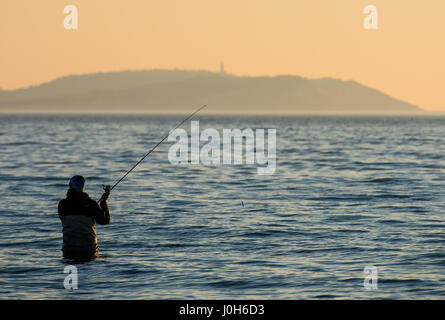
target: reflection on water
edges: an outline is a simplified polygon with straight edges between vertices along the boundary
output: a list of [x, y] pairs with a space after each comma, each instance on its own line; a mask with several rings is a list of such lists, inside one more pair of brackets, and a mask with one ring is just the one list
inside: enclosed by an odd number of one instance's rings
[[[100, 197], [102, 184], [112, 184], [177, 123], [182, 116], [1, 116], [0, 206], [0, 298], [54, 299], [118, 298], [122, 299], [223, 298], [295, 299], [309, 298], [441, 298], [445, 293], [444, 209], [445, 159], [445, 119], [429, 117], [226, 117], [199, 116], [200, 128], [277, 128], [277, 170], [273, 176], [259, 176], [254, 165], [227, 166], [172, 166], [166, 157], [170, 143], [165, 143], [113, 191], [109, 203], [112, 216], [110, 226], [97, 226], [101, 254], [94, 260], [77, 264], [79, 279], [78, 290], [71, 292], [64, 289], [64, 267], [71, 262], [61, 259], [61, 225], [57, 215], [57, 202], [65, 197], [68, 180], [74, 173], [87, 177], [87, 191], [94, 200]], [[378, 267], [378, 290], [363, 290], [364, 268], [367, 264]]]

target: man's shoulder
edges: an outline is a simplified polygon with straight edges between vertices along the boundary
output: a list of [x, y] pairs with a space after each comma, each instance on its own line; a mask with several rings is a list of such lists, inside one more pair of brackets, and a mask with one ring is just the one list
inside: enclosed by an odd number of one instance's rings
[[87, 195], [86, 198], [86, 202], [90, 203], [88, 204], [96, 205], [97, 203], [96, 201], [92, 199]]

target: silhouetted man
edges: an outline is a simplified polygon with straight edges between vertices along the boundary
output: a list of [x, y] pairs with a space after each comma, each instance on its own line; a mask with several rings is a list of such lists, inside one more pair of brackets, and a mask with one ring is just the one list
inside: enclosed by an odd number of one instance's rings
[[96, 232], [95, 223], [105, 225], [110, 223], [110, 215], [106, 200], [108, 199], [110, 192], [108, 188], [101, 198], [99, 204], [93, 200], [84, 192], [85, 188], [85, 179], [81, 176], [73, 176], [70, 181], [66, 199], [60, 201], [58, 207], [58, 213], [62, 223], [63, 229], [63, 246], [62, 250], [65, 258], [84, 259], [94, 258], [97, 254], [99, 249]]

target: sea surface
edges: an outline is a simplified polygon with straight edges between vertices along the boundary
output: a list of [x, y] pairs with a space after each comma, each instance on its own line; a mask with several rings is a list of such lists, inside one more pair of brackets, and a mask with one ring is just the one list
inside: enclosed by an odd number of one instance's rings
[[[86, 192], [95, 200], [102, 194], [101, 184], [113, 184], [181, 120], [182, 116], [118, 115], [0, 115], [0, 299], [445, 299], [445, 117], [274, 116], [219, 116], [197, 115], [201, 129], [276, 128], [276, 172], [272, 175], [257, 175], [258, 164], [227, 165], [171, 164], [167, 153], [174, 142], [164, 142], [114, 189], [109, 200], [111, 225], [97, 226], [100, 252], [96, 260], [74, 264], [78, 272], [78, 290], [66, 290], [64, 268], [75, 263], [62, 259], [62, 230], [57, 211], [58, 202], [65, 197], [69, 178], [77, 173], [87, 178]], [[365, 289], [367, 265], [377, 269], [377, 289]], [[181, 126], [190, 133], [190, 120]]]

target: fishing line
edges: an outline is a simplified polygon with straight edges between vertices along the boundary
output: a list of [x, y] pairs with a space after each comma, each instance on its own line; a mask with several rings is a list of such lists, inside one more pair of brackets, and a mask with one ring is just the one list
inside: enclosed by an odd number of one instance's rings
[[[171, 130], [170, 130], [168, 134], [164, 136], [161, 140], [136, 163], [112, 186], [104, 186], [103, 184], [103, 190], [104, 188], [105, 192], [110, 192], [121, 182], [148, 156], [163, 142], [170, 136], [171, 132], [178, 128], [188, 120], [191, 118], [200, 111], [206, 107], [207, 107], [207, 105], [203, 105], [183, 120]], [[244, 202], [240, 199], [241, 203], [244, 209]]]
[[170, 130], [168, 134], [166, 135], [149, 151], [129, 170], [112, 186], [103, 186], [103, 188], [106, 192], [110, 192], [122, 181], [150, 154], [164, 141], [169, 137], [170, 133], [179, 127], [196, 114], [201, 110], [207, 106], [208, 105], [203, 105], [186, 118], [179, 123], [174, 129]]

